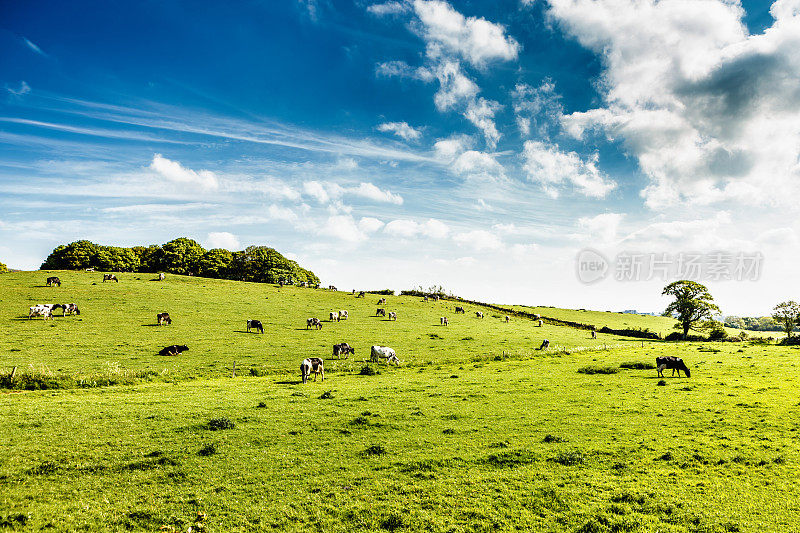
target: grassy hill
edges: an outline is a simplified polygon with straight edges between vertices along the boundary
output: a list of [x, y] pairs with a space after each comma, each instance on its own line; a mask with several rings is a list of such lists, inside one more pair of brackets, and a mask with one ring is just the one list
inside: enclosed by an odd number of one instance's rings
[[[315, 290], [173, 276], [160, 283], [142, 275], [121, 275], [119, 284], [102, 283], [101, 274], [61, 272], [62, 288], [43, 287], [46, 272], [0, 274], [0, 368], [7, 372], [12, 366], [89, 380], [116, 375], [133, 379], [134, 385], [0, 393], [0, 530], [29, 531], [301, 531], [543, 531], [588, 532], [613, 531], [670, 532], [788, 531], [800, 529], [794, 485], [799, 458], [795, 444], [797, 349], [752, 343], [664, 343], [604, 336], [593, 342], [586, 331], [548, 325], [540, 329], [529, 320], [455, 315], [449, 302], [427, 303], [418, 298], [388, 297], [386, 308], [399, 311], [397, 323], [374, 317], [377, 298]], [[79, 303], [82, 315], [46, 321], [26, 318], [29, 304], [60, 301]], [[646, 365], [662, 354], [681, 355], [692, 370], [692, 378], [660, 378]], [[370, 344], [394, 346], [403, 363], [399, 368], [370, 365], [378, 374], [361, 375]], [[301, 385], [297, 367], [302, 357], [326, 357], [326, 381]], [[348, 309], [350, 320], [307, 332], [305, 317], [325, 317], [333, 309]], [[358, 350], [348, 361], [328, 360], [332, 343], [348, 341]], [[174, 358], [156, 356], [158, 348], [185, 342], [191, 351]], [[265, 335], [243, 333], [247, 317], [264, 321]], [[156, 312], [170, 311], [173, 326], [154, 327]], [[560, 348], [534, 350], [544, 336]], [[444, 314], [452, 321], [448, 328], [437, 325]], [[240, 373], [230, 377], [234, 360]]]

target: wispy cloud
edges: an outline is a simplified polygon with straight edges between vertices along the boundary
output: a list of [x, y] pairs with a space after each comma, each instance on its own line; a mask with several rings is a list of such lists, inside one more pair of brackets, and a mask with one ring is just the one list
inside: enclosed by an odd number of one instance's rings
[[22, 79], [17, 87], [10, 86], [5, 84], [5, 89], [12, 95], [18, 97], [23, 96], [31, 92], [30, 86]]
[[28, 39], [24, 37], [23, 36], [23, 41], [29, 49], [30, 49], [37, 54], [42, 55], [40, 56], [48, 57], [48, 54], [43, 51], [40, 47]]
[[390, 122], [381, 124], [376, 128], [382, 132], [393, 133], [406, 141], [417, 141], [421, 136], [421, 131], [418, 129], [411, 126], [405, 122]]
[[159, 154], [155, 154], [151, 163], [150, 168], [166, 179], [173, 182], [190, 185], [196, 185], [203, 189], [219, 189], [219, 182], [217, 177], [213, 172], [206, 170], [195, 171], [184, 167], [179, 163], [168, 159]]

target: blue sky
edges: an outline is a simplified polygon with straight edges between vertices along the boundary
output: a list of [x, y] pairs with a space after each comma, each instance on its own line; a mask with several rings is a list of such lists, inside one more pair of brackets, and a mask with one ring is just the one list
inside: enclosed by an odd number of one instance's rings
[[764, 313], [781, 300], [800, 297], [786, 281], [798, 257], [797, 215], [800, 139], [800, 2], [573, 0], [440, 1], [436, 0], [288, 0], [280, 2], [45, 2], [3, 3], [0, 19], [0, 260], [16, 268], [35, 268], [55, 245], [81, 238], [115, 246], [156, 243], [187, 235], [210, 247], [275, 246], [341, 288], [441, 284], [459, 294], [493, 301], [614, 309], [660, 310], [660, 279], [582, 285], [574, 271], [578, 251], [589, 246], [606, 255], [728, 251], [764, 254], [761, 280], [709, 282], [726, 313]]

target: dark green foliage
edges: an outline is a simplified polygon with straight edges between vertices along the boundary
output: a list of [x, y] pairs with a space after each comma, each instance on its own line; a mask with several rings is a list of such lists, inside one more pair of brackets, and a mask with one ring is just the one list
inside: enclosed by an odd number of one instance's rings
[[218, 430], [234, 429], [236, 425], [232, 421], [225, 417], [211, 419], [207, 424], [207, 429], [215, 431]]
[[0, 515], [0, 528], [9, 528], [14, 529], [18, 526], [23, 528], [27, 523], [29, 519], [28, 515], [21, 513], [11, 513], [6, 515], [4, 514]]
[[216, 454], [218, 450], [216, 443], [209, 443], [204, 446], [198, 451], [198, 455], [205, 457], [210, 456]]
[[650, 369], [654, 369], [655, 365], [651, 363], [641, 362], [624, 362], [620, 364], [620, 368], [629, 369], [643, 370]]
[[7, 273], [9, 270], [7, 266], [4, 263], [0, 262], [0, 273]]
[[584, 458], [583, 454], [578, 451], [572, 451], [570, 452], [565, 452], [561, 453], [554, 457], [550, 459], [551, 462], [555, 462], [564, 466], [572, 466], [584, 463]]
[[498, 452], [500, 453], [491, 454], [485, 458], [484, 463], [499, 468], [512, 468], [533, 463], [536, 459], [536, 455], [531, 452], [526, 450], [514, 450], [516, 451]]
[[373, 367], [369, 365], [364, 365], [359, 372], [359, 375], [369, 376], [373, 376], [377, 374], [377, 372]]
[[605, 366], [590, 365], [579, 368], [577, 372], [585, 374], [614, 374], [619, 372], [619, 368], [614, 367], [610, 366]]
[[326, 391], [318, 398], [323, 399], [330, 399], [334, 398], [334, 395], [332, 393], [332, 391]]
[[[75, 270], [93, 268], [101, 271], [154, 272], [162, 271], [179, 274], [267, 283], [277, 283], [282, 279], [291, 279], [294, 284], [304, 282], [311, 286], [317, 286], [320, 280], [314, 273], [302, 268], [294, 261], [288, 259], [272, 248], [264, 246], [251, 246], [241, 252], [233, 252], [223, 249], [204, 250], [200, 244], [191, 239], [180, 237], [160, 246], [152, 245], [147, 247], [139, 246], [127, 248], [99, 245], [83, 240], [56, 247], [41, 266], [41, 270]], [[387, 289], [378, 294], [394, 294]]]
[[657, 386], [665, 386], [667, 385], [666, 381], [662, 379], [657, 382]]
[[560, 443], [565, 442], [564, 438], [549, 434], [544, 437], [543, 442], [548, 443]]
[[378, 456], [385, 455], [386, 451], [384, 447], [380, 445], [371, 445], [365, 449], [362, 453], [362, 455], [367, 456]]
[[380, 525], [382, 529], [385, 529], [391, 531], [405, 527], [405, 524], [402, 515], [393, 513], [387, 517], [382, 520]]

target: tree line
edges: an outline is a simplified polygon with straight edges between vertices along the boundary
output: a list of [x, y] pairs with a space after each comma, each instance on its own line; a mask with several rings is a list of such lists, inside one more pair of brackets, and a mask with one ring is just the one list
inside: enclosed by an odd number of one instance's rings
[[40, 270], [75, 270], [91, 268], [102, 271], [157, 273], [161, 272], [224, 279], [268, 283], [279, 283], [282, 279], [297, 283], [305, 282], [312, 286], [319, 285], [320, 279], [312, 272], [299, 266], [297, 262], [288, 259], [274, 249], [266, 246], [249, 246], [245, 250], [232, 252], [221, 248], [206, 250], [194, 240], [181, 237], [160, 245], [122, 247], [98, 245], [87, 240], [81, 240], [56, 247], [41, 266]]

